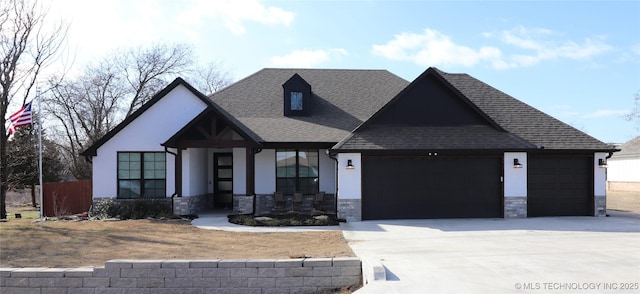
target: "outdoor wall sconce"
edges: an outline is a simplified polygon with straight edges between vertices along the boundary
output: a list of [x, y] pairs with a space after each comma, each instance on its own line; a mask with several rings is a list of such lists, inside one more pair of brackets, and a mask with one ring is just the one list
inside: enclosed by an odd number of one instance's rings
[[347, 162], [346, 169], [353, 169], [356, 167], [353, 164], [351, 159], [348, 159]]
[[607, 163], [605, 159], [600, 158], [599, 160], [598, 158], [598, 164], [600, 168], [605, 168], [607, 167]]
[[522, 168], [523, 166], [519, 161], [519, 159], [515, 158], [514, 157], [513, 164], [514, 168]]

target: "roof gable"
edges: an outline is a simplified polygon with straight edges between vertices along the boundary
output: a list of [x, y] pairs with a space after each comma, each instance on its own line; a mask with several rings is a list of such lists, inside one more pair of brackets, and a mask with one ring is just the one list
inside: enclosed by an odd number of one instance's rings
[[439, 75], [453, 87], [466, 97], [493, 121], [506, 131], [515, 135], [534, 145], [540, 149], [569, 150], [613, 151], [615, 147], [604, 143], [569, 125], [479, 80], [466, 74], [453, 74], [440, 71], [436, 69]]
[[[236, 128], [240, 135], [252, 143], [257, 144], [257, 136], [248, 130], [222, 109], [214, 103], [205, 95], [201, 93], [181, 78], [178, 77], [166, 87], [157, 93], [147, 102], [138, 109], [114, 128], [81, 153], [79, 154], [88, 157], [93, 156], [97, 156], [97, 150], [117, 134], [125, 128], [149, 109], [178, 86], [183, 86], [207, 105], [207, 108], [213, 111], [228, 122], [237, 124]], [[158, 142], [159, 144], [163, 142]]]
[[396, 125], [419, 126], [451, 126], [474, 125], [490, 125], [499, 129], [496, 125], [462, 95], [450, 87], [447, 83], [442, 80], [434, 69], [429, 68], [367, 121], [364, 125]]
[[[449, 74], [432, 67], [428, 69], [368, 120], [355, 129], [352, 134], [334, 146], [335, 150], [411, 149], [419, 148], [454, 149], [485, 149], [526, 150], [530, 149], [614, 151], [614, 148], [488, 85], [466, 74]], [[436, 97], [431, 103], [425, 103], [419, 100], [431, 97], [419, 97], [421, 91]], [[429, 115], [434, 116], [433, 120], [443, 119], [434, 123], [430, 118], [419, 118], [420, 110]], [[447, 113], [441, 114], [431, 111], [443, 106]], [[473, 140], [491, 140], [493, 144], [479, 144]], [[474, 128], [484, 122], [493, 128]], [[480, 138], [472, 135], [479, 131], [486, 134]], [[445, 105], [447, 101], [458, 100], [456, 105]], [[447, 118], [446, 115], [452, 111], [456, 118]], [[449, 137], [442, 135], [443, 130], [452, 133]], [[401, 117], [408, 112], [408, 118]], [[449, 88], [448, 92], [439, 87]], [[408, 125], [403, 129], [399, 129], [403, 125]]]
[[292, 116], [303, 115], [305, 116], [311, 114], [312, 108], [312, 96], [311, 85], [296, 73], [282, 85], [283, 91], [283, 111], [285, 116]]

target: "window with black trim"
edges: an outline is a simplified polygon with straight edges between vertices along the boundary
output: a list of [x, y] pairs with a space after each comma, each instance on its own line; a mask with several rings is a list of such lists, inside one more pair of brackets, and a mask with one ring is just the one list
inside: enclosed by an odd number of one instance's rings
[[166, 197], [166, 156], [164, 152], [118, 152], [118, 199], [125, 199], [148, 198], [161, 198]]
[[291, 110], [296, 110], [300, 111], [304, 110], [303, 107], [303, 93], [301, 92], [291, 92]]
[[296, 192], [301, 192], [305, 194], [312, 194], [319, 191], [319, 163], [318, 150], [304, 149], [280, 149], [276, 151], [276, 191], [290, 194]]

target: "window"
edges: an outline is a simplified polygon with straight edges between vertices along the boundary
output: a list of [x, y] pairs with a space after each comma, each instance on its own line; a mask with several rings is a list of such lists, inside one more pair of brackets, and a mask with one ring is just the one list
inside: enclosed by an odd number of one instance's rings
[[276, 191], [287, 193], [300, 192], [307, 194], [312, 194], [318, 192], [319, 188], [318, 171], [318, 150], [296, 150], [291, 149], [287, 150], [276, 150]]
[[166, 175], [165, 152], [118, 152], [118, 198], [123, 199], [132, 199], [144, 197], [151, 198], [161, 198], [166, 197]]
[[302, 92], [291, 92], [291, 110], [303, 110], [303, 96]]

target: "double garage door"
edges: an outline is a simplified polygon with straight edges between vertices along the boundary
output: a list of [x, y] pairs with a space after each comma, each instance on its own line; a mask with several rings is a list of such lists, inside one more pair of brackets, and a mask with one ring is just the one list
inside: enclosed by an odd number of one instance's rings
[[[362, 160], [362, 219], [414, 219], [437, 218], [499, 218], [503, 216], [502, 167], [502, 157], [384, 157], [364, 156]], [[593, 157], [542, 157], [530, 156], [527, 161], [528, 181], [527, 216], [565, 216], [592, 215], [593, 188]]]
[[429, 218], [483, 218], [502, 217], [502, 185], [501, 181], [502, 157], [365, 157], [363, 159], [362, 178], [363, 197], [362, 204], [362, 219], [406, 219]]

